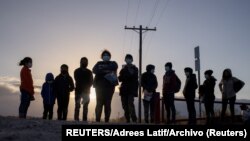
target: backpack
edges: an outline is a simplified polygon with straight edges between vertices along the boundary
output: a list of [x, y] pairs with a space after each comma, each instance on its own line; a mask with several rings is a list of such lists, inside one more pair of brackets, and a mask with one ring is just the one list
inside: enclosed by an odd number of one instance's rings
[[174, 90], [175, 93], [178, 93], [180, 91], [181, 87], [181, 81], [177, 75], [175, 73], [176, 80], [176, 84]]

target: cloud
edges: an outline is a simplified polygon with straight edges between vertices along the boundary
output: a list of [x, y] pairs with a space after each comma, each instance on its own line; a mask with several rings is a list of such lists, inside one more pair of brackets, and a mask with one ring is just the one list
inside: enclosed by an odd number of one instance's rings
[[17, 93], [19, 90], [19, 86], [20, 82], [17, 78], [13, 77], [0, 77], [0, 93], [2, 94]]
[[[0, 76], [0, 94], [11, 94], [9, 93], [14, 94], [19, 93], [19, 90], [20, 82], [19, 78], [6, 76]], [[34, 86], [35, 90], [36, 93], [40, 93], [41, 89], [41, 85], [36, 85]], [[41, 80], [34, 80], [34, 82], [39, 82]], [[34, 83], [36, 84], [38, 83]]]

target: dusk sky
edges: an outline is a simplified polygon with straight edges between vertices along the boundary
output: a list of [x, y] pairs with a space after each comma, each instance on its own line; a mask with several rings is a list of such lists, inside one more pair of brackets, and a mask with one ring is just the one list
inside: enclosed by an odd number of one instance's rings
[[[73, 72], [79, 65], [80, 58], [86, 56], [89, 60], [89, 64], [88, 68], [92, 69], [95, 63], [100, 60], [100, 54], [104, 49], [108, 49], [112, 54], [112, 60], [117, 61], [120, 71], [125, 56], [128, 52], [134, 56], [134, 62], [138, 67], [139, 34], [133, 31], [124, 29], [125, 24], [130, 27], [142, 25], [144, 27], [152, 28], [156, 27], [158, 31], [149, 31], [143, 34], [143, 73], [147, 64], [153, 64], [157, 67], [155, 71], [159, 83], [158, 92], [162, 90], [162, 78], [165, 72], [164, 67], [165, 63], [171, 61], [173, 64], [173, 68], [181, 79], [184, 87], [185, 78], [183, 70], [186, 66], [194, 68], [194, 47], [200, 46], [201, 62], [201, 82], [204, 81], [204, 71], [208, 69], [214, 70], [214, 76], [218, 79], [217, 84], [221, 81], [222, 71], [226, 68], [231, 68], [234, 76], [244, 81], [246, 84], [237, 96], [238, 99], [250, 99], [250, 77], [249, 72], [250, 68], [249, 64], [250, 56], [250, 0], [0, 0], [0, 82], [1, 88], [7, 87], [16, 91], [18, 85], [20, 69], [18, 62], [26, 56], [33, 58], [33, 64], [32, 73], [35, 85], [40, 86], [43, 82], [46, 73], [51, 72], [55, 75], [59, 74], [61, 64], [68, 64], [71, 76], [73, 76]], [[216, 86], [216, 98], [222, 98], [217, 85]], [[0, 90], [0, 95], [7, 90]], [[41, 95], [37, 92], [37, 96]], [[183, 96], [180, 92], [179, 96]]]

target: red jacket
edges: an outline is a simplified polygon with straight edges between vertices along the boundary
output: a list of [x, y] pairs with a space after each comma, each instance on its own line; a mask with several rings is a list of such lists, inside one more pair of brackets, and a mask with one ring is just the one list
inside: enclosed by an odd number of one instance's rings
[[171, 93], [175, 93], [176, 80], [175, 73], [173, 70], [171, 71], [166, 73], [163, 78], [163, 95], [165, 95]]
[[20, 89], [23, 90], [27, 91], [30, 95], [34, 95], [33, 79], [32, 78], [31, 71], [28, 67], [24, 66], [21, 70], [20, 75], [21, 78], [21, 82]]

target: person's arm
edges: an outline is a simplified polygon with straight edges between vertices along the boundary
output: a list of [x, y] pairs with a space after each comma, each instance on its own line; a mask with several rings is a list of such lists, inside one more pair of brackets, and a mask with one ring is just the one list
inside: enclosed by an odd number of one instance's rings
[[74, 85], [72, 77], [69, 76], [69, 89], [71, 93], [74, 89]]
[[223, 84], [223, 80], [221, 80], [221, 82], [219, 84], [219, 89], [222, 94], [223, 92], [223, 86], [222, 88]]
[[89, 86], [90, 88], [93, 84], [93, 76], [91, 71], [89, 71], [89, 84], [88, 82]]
[[124, 67], [122, 70], [121, 69], [119, 73], [118, 80], [121, 82], [123, 82], [125, 77], [123, 76], [125, 75], [124, 72]]
[[44, 95], [45, 84], [45, 82], [42, 87], [41, 94], [42, 98], [44, 98], [45, 94]]
[[92, 70], [94, 74], [98, 75], [99, 74], [104, 74], [105, 72], [104, 73], [105, 70], [101, 64], [101, 62], [97, 62], [93, 68]]
[[74, 72], [74, 77], [76, 83], [78, 78], [77, 70], [77, 68]]
[[158, 86], [158, 83], [157, 78], [154, 74], [154, 82], [153, 91], [157, 91], [156, 90]]

